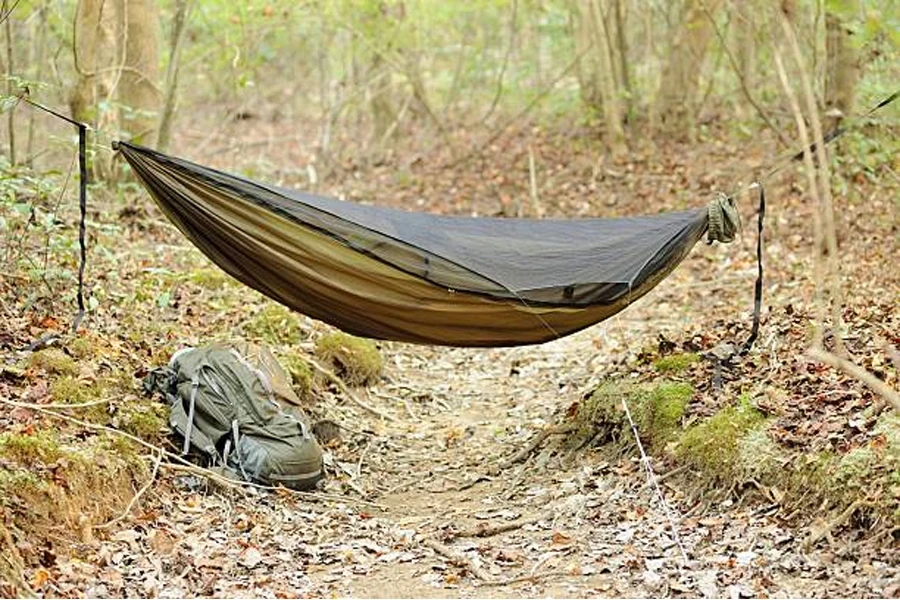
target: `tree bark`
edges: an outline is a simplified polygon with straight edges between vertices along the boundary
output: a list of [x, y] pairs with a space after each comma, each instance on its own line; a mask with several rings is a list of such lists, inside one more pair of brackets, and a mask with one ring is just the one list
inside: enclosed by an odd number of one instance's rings
[[75, 119], [98, 127], [102, 125], [101, 120], [105, 115], [97, 114], [99, 100], [108, 98], [112, 94], [115, 83], [114, 64], [116, 64], [116, 17], [114, 3], [110, 0], [79, 0], [76, 7], [74, 27], [73, 52], [75, 69], [78, 77], [69, 100], [71, 114]]
[[581, 53], [585, 52], [579, 65], [579, 71], [582, 88], [582, 97], [589, 110], [597, 111], [603, 118], [606, 145], [615, 155], [626, 151], [623, 112], [621, 78], [622, 74], [617, 73], [616, 49], [618, 45], [618, 37], [616, 33], [614, 8], [608, 4], [608, 0], [576, 0], [576, 21], [575, 25], [576, 49]]
[[852, 32], [839, 15], [829, 12], [825, 17], [826, 35], [826, 58], [825, 91], [826, 128], [830, 129], [839, 125], [841, 119], [851, 114], [853, 110], [857, 83], [860, 75], [860, 65], [857, 51], [852, 42]]
[[119, 42], [123, 50], [123, 61], [118, 99], [123, 108], [119, 127], [132, 139], [149, 147], [156, 143], [158, 116], [162, 97], [158, 86], [159, 76], [159, 26], [158, 11], [154, 0], [120, 0], [120, 31]]
[[170, 43], [169, 61], [166, 71], [163, 105], [159, 123], [158, 132], [157, 149], [164, 152], [168, 150], [177, 102], [177, 97], [180, 67], [180, 58], [183, 45], [184, 34], [192, 5], [192, 0], [176, 0], [174, 18]]

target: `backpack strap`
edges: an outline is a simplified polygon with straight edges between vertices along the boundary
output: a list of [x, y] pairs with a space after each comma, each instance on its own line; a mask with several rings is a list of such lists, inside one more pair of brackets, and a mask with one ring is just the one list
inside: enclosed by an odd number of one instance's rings
[[184, 435], [184, 440], [182, 452], [182, 456], [188, 453], [190, 447], [195, 411], [196, 397], [199, 386], [199, 373], [195, 373], [192, 378], [191, 383], [191, 391]]

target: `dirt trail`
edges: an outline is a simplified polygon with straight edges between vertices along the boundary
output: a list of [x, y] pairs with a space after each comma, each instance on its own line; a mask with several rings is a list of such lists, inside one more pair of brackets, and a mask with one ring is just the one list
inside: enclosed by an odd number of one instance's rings
[[[87, 596], [149, 595], [422, 597], [621, 596], [889, 596], [897, 593], [897, 566], [854, 545], [837, 542], [807, 554], [800, 548], [807, 530], [793, 531], [780, 523], [777, 505], [690, 505], [676, 477], [663, 484], [689, 562], [684, 563], [669, 520], [635, 458], [609, 455], [600, 450], [568, 454], [556, 435], [526, 461], [499, 472], [490, 468], [524, 447], [533, 434], [591, 388], [599, 363], [629, 350], [629, 340], [648, 338], [646, 328], [675, 319], [666, 297], [686, 281], [684, 272], [623, 315], [574, 337], [537, 347], [493, 350], [466, 350], [387, 345], [387, 381], [369, 392], [367, 400], [397, 420], [385, 422], [350, 405], [335, 407], [354, 432], [344, 432], [344, 446], [333, 453], [327, 493], [346, 495], [348, 502], [311, 502], [284, 494], [240, 495], [230, 491], [191, 491], [191, 478], [169, 476], [155, 490], [154, 506], [130, 527], [89, 546], [61, 566], [54, 590], [60, 594], [82, 589], [85, 578], [96, 580]], [[510, 531], [484, 537], [452, 534], [505, 525]], [[426, 540], [436, 540], [463, 559], [461, 563], [435, 552]], [[357, 502], [360, 492], [374, 503]]]

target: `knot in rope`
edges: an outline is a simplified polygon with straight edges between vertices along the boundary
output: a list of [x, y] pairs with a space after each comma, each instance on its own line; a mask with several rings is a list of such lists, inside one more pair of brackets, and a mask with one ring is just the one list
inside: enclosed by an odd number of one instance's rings
[[721, 193], [708, 204], [708, 219], [707, 242], [717, 241], [723, 243], [730, 243], [735, 239], [737, 232], [741, 230], [740, 216], [733, 198]]

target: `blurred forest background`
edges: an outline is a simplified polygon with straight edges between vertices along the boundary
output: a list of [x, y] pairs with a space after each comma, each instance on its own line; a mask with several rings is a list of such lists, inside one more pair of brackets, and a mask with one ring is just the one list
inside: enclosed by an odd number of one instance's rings
[[[615, 156], [662, 138], [703, 142], [712, 129], [738, 141], [763, 133], [773, 152], [797, 146], [790, 109], [779, 82], [774, 56], [792, 57], [781, 21], [786, 18], [796, 35], [803, 61], [784, 60], [790, 82], [810, 81], [821, 113], [831, 125], [857, 114], [891, 91], [897, 82], [900, 9], [892, 0], [785, 0], [781, 2], [717, 0], [476, 0], [468, 2], [338, 0], [333, 2], [247, 2], [123, 0], [7, 0], [3, 1], [7, 111], [3, 145], [8, 162], [53, 167], [53, 149], [70, 148], [64, 129], [30, 110], [12, 107], [13, 97], [27, 86], [33, 99], [66, 111], [97, 128], [95, 173], [107, 177], [110, 139], [131, 138], [166, 151], [176, 140], [195, 155], [234, 153], [261, 157], [257, 169], [283, 168], [287, 178], [311, 187], [348, 161], [370, 164], [387, 159], [399, 148], [428, 152], [439, 147], [457, 160], [523, 122], [587, 133], [582, 139]], [[239, 120], [278, 124], [257, 129], [269, 135], [228, 148], [227, 128]], [[855, 158], [866, 161], [867, 142], [860, 136]], [[883, 150], [897, 150], [887, 135]], [[288, 154], [292, 163], [274, 157]]]

